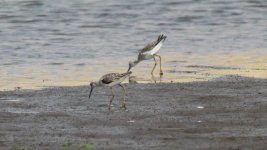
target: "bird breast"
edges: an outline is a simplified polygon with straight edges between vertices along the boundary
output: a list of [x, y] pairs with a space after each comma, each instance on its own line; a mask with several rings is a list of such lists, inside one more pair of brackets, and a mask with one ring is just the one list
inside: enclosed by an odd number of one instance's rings
[[153, 58], [153, 55], [146, 53], [141, 53], [140, 55], [139, 53], [138, 59], [141, 60], [148, 60]]

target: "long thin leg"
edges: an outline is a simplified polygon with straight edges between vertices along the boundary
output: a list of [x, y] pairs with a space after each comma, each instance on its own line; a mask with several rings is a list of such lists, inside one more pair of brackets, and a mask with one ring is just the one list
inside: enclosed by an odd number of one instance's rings
[[159, 55], [154, 55], [160, 58], [160, 74], [162, 77], [163, 74], [161, 61], [161, 56]]
[[123, 107], [126, 111], [126, 96], [127, 92], [124, 86], [120, 84], [118, 85], [123, 88], [124, 92], [124, 94], [122, 104], [122, 109]]
[[109, 112], [111, 109], [111, 105], [115, 95], [113, 91], [113, 89], [114, 88], [110, 87], [112, 94], [112, 96], [109, 103], [108, 108]]
[[153, 72], [157, 64], [155, 57], [155, 54], [153, 57], [155, 63], [153, 68], [151, 72], [151, 75], [153, 75]]

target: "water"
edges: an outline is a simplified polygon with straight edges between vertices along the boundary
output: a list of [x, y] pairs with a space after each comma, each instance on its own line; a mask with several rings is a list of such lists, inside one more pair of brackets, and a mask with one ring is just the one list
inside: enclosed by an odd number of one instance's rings
[[[128, 66], [128, 61], [136, 58], [138, 49], [142, 48], [149, 42], [155, 40], [158, 35], [164, 32], [168, 37], [165, 44], [159, 54], [163, 56], [164, 76], [162, 82], [178, 81], [176, 82], [204, 80], [226, 74], [236, 74], [256, 77], [267, 78], [267, 0], [261, 0], [169, 0], [159, 1], [145, 0], [134, 0], [130, 1], [118, 0], [101, 1], [91, 0], [0, 0], [0, 89], [12, 89], [17, 87], [26, 88], [33, 88], [46, 86], [67, 85], [87, 85], [91, 80], [96, 80], [102, 75], [109, 72], [124, 72]], [[133, 71], [141, 83], [151, 81], [150, 71], [153, 65], [153, 60], [140, 63]]]

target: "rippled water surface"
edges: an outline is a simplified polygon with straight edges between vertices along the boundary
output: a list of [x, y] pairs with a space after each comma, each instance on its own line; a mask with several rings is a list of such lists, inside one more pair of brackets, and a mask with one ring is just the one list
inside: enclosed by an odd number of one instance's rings
[[[0, 89], [13, 89], [17, 87], [26, 88], [33, 88], [46, 86], [67, 85], [84, 85], [93, 80], [97, 80], [102, 75], [109, 72], [124, 72], [128, 66], [128, 61], [136, 58], [138, 49], [142, 48], [149, 42], [155, 40], [160, 33], [165, 33], [168, 37], [159, 54], [163, 57], [164, 76], [161, 80], [165, 82], [175, 81], [179, 82], [205, 80], [227, 74], [236, 74], [254, 77], [267, 78], [267, 0], [171, 0], [158, 1], [146, 0], [134, 0], [130, 1], [118, 0], [101, 1], [93, 0], [0, 0]], [[150, 82], [151, 78], [150, 74], [153, 64], [153, 60], [140, 63], [133, 71], [139, 82]]]

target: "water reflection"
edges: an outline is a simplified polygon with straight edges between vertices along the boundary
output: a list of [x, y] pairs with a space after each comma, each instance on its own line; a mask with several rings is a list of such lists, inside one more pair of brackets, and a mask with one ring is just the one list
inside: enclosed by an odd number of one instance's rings
[[[204, 81], [216, 78], [225, 75], [239, 75], [248, 77], [267, 78], [267, 49], [266, 52], [254, 50], [256, 51], [245, 53], [228, 55], [217, 53], [212, 53], [205, 55], [199, 55], [180, 53], [161, 53], [163, 60], [164, 74], [162, 77], [158, 76], [151, 76], [150, 71], [154, 61], [145, 61], [141, 63], [133, 69], [133, 75], [138, 83], [148, 83], [173, 82], [181, 82]], [[122, 58], [120, 63], [116, 63], [116, 60], [104, 60], [93, 62], [89, 66], [88, 63], [79, 63], [84, 65], [70, 65], [63, 63], [59, 65], [48, 65], [39, 67], [33, 64], [22, 69], [18, 68], [2, 68], [0, 75], [0, 89], [3, 90], [7, 89], [12, 90], [17, 87], [21, 87], [22, 89], [47, 87], [52, 86], [71, 86], [88, 85], [90, 81], [98, 80], [103, 74], [113, 72], [125, 72], [129, 58]]]
[[152, 74], [151, 77], [152, 82], [155, 83], [161, 83], [162, 81], [163, 75], [156, 76]]

